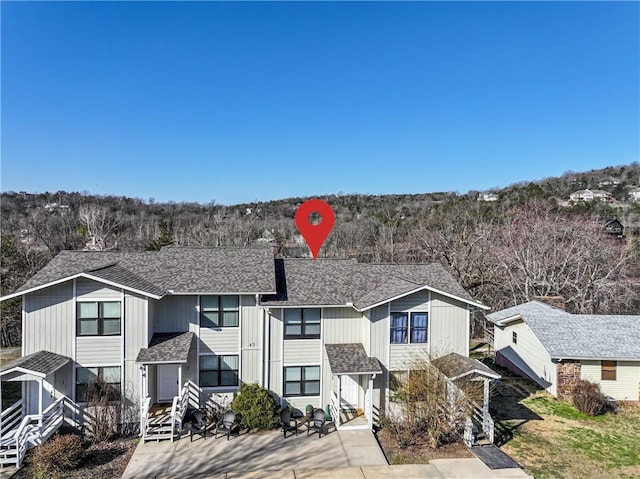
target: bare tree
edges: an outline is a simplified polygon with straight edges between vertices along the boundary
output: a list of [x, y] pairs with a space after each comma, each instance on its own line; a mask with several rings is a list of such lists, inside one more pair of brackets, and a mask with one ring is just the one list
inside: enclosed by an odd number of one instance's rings
[[79, 220], [81, 224], [86, 230], [86, 235], [92, 242], [91, 248], [101, 251], [118, 248], [118, 228], [120, 224], [119, 219], [104, 206], [87, 203], [80, 206], [78, 213]]

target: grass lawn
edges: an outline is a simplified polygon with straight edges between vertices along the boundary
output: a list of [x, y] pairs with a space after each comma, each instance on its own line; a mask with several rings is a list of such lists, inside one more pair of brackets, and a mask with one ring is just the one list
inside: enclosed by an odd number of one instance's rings
[[536, 479], [555, 478], [580, 479], [605, 477], [609, 478], [630, 479], [640, 477], [640, 406], [621, 405], [618, 414], [608, 414], [592, 418], [577, 411], [572, 404], [539, 393], [518, 402], [543, 419], [531, 419], [513, 430], [513, 438], [501, 448], [524, 467], [527, 472], [534, 475]]

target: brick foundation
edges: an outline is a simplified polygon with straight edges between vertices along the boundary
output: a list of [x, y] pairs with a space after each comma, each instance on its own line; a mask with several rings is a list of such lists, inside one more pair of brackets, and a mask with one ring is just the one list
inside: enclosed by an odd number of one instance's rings
[[576, 383], [580, 380], [580, 374], [581, 366], [579, 361], [575, 360], [565, 360], [557, 364], [557, 396], [560, 398], [567, 398], [571, 395]]

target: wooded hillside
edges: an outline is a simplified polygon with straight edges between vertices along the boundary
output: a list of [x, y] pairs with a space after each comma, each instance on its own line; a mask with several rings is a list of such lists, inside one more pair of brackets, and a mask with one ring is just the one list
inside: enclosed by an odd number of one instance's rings
[[[498, 201], [479, 201], [477, 190], [462, 195], [450, 192], [409, 195], [382, 195], [342, 194], [323, 197], [336, 212], [336, 224], [319, 257], [356, 257], [361, 261], [388, 262], [442, 262], [474, 297], [496, 309], [548, 294], [564, 296], [570, 311], [588, 313], [637, 313], [640, 309], [640, 202], [632, 203], [629, 192], [640, 184], [640, 163], [583, 173], [567, 172], [562, 177], [517, 184], [495, 191]], [[2, 192], [1, 293], [6, 294], [13, 291], [63, 249], [126, 250], [153, 250], [169, 244], [189, 246], [242, 246], [254, 244], [277, 244], [285, 256], [309, 256], [308, 250], [298, 233], [293, 219], [297, 206], [306, 198], [292, 198], [268, 202], [228, 206], [215, 204], [157, 203], [151, 200], [58, 191], [53, 193]], [[20, 341], [20, 301], [16, 300], [2, 303], [1, 345], [15, 344]], [[571, 192], [587, 188], [611, 192], [614, 202], [567, 202]], [[624, 238], [605, 233], [604, 221], [616, 216], [626, 228]]]

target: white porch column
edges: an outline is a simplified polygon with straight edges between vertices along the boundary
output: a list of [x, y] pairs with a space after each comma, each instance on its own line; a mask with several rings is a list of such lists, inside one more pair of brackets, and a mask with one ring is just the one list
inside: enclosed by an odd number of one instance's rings
[[335, 425], [338, 430], [341, 422], [341, 411], [342, 393], [341, 395], [342, 389], [342, 383], [341, 379], [342, 377], [343, 376], [339, 375], [337, 376], [338, 380], [338, 385], [337, 406], [337, 416], [338, 414], [337, 423], [335, 420], [334, 423]]
[[144, 384], [144, 397], [150, 396], [149, 389], [149, 365], [144, 365], [144, 370], [145, 368], [144, 375], [145, 379]]
[[367, 407], [366, 415], [367, 415], [369, 429], [373, 431], [373, 406], [372, 402], [373, 382], [375, 375], [369, 375], [367, 391], [366, 392], [365, 402]]
[[483, 397], [483, 413], [484, 417], [487, 417], [489, 413], [489, 402], [490, 398], [489, 389], [489, 379], [485, 378], [484, 380]]
[[43, 403], [43, 380], [41, 377], [38, 381], [39, 388], [38, 403], [39, 419], [38, 423], [40, 427], [42, 427], [42, 423]]
[[178, 388], [177, 395], [179, 396], [181, 392], [182, 386], [183, 366], [183, 364], [180, 364], [178, 370]]

